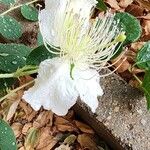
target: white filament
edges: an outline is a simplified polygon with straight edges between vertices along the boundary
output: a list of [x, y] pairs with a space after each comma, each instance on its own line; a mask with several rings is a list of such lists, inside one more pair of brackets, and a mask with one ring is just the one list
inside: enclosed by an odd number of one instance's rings
[[[59, 55], [59, 57], [62, 57], [67, 60], [76, 65], [81, 65], [85, 64], [89, 67], [94, 69], [99, 70], [104, 67], [111, 58], [115, 55], [117, 51], [116, 47], [118, 46], [119, 41], [115, 41], [115, 40], [119, 35], [123, 33], [121, 28], [120, 30], [118, 26], [118, 21], [114, 20], [114, 16], [109, 13], [107, 13], [103, 19], [101, 19], [97, 17], [96, 19], [90, 20], [90, 16], [93, 6], [91, 6], [91, 10], [85, 11], [87, 15], [83, 16], [84, 8], [75, 8], [73, 7], [74, 1], [76, 4], [75, 0], [67, 0], [65, 4], [63, 6], [63, 15], [59, 13], [59, 18], [62, 17], [61, 20], [55, 18], [54, 21], [56, 24], [53, 31], [51, 31], [51, 34], [55, 34], [57, 36], [57, 40], [56, 41], [50, 40], [47, 36], [43, 36], [43, 38], [46, 48], [52, 53]], [[43, 21], [40, 21], [40, 25], [41, 29], [43, 27], [42, 22]], [[55, 49], [53, 50], [47, 46], [48, 45]], [[55, 46], [54, 43], [58, 43]], [[85, 0], [82, 0], [81, 4], [82, 2]], [[93, 4], [91, 0], [90, 2]], [[59, 26], [59, 22], [60, 20], [60, 24]]]

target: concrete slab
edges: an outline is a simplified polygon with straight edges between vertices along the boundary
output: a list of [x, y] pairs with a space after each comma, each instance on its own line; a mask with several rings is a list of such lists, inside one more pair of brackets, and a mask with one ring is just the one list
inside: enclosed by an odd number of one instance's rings
[[[107, 141], [114, 150], [150, 150], [150, 112], [147, 111], [146, 106], [146, 100], [141, 92], [137, 89], [133, 88], [125, 82], [125, 81], [115, 74], [111, 74], [113, 75], [101, 79], [101, 84], [103, 88], [105, 93], [103, 97], [99, 98], [99, 106], [95, 114], [92, 113], [87, 107], [87, 106], [80, 101], [76, 104], [74, 108], [78, 115], [94, 128], [97, 133], [106, 141]], [[108, 69], [102, 73], [109, 72]]]

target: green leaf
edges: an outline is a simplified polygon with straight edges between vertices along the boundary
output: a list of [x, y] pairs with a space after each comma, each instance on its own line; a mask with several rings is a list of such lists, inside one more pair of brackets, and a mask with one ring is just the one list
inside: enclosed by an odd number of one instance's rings
[[0, 150], [11, 150], [9, 149], [13, 150], [17, 150], [17, 146], [15, 136], [13, 131], [9, 125], [4, 121], [1, 119], [0, 120]]
[[16, 79], [9, 78], [7, 79], [0, 79], [0, 91], [4, 91], [8, 88], [9, 88], [14, 84], [15, 80]]
[[34, 7], [27, 5], [23, 5], [21, 8], [21, 13], [23, 16], [25, 18], [31, 21], [38, 21], [38, 10]]
[[39, 31], [37, 38], [37, 42], [38, 46], [43, 45], [44, 44], [43, 39], [43, 38], [40, 32]]
[[147, 71], [144, 78], [142, 85], [142, 87], [144, 91], [147, 101], [147, 107], [150, 111], [150, 71]]
[[147, 70], [150, 70], [150, 41], [146, 43], [139, 51], [136, 58], [136, 63], [139, 68]]
[[7, 5], [10, 5], [15, 3], [17, 1], [15, 0], [0, 0], [0, 3]]
[[126, 36], [127, 36], [125, 41], [124, 44], [127, 44], [137, 41], [140, 37], [142, 33], [142, 29], [139, 21], [133, 16], [128, 13], [126, 13], [120, 12], [122, 13], [118, 13], [115, 15], [115, 19], [118, 21], [120, 21], [120, 27], [121, 25], [124, 30], [126, 34]]
[[38, 65], [43, 61], [47, 59], [49, 59], [57, 56], [51, 53], [46, 49], [44, 45], [42, 45], [38, 47], [31, 52], [27, 58], [27, 61], [26, 61], [28, 65]]
[[10, 40], [15, 40], [21, 37], [22, 33], [22, 27], [20, 23], [16, 21], [13, 17], [7, 16], [0, 16], [0, 34], [4, 37]]
[[105, 4], [103, 0], [98, 0], [97, 7], [99, 9], [103, 11], [106, 11], [107, 10], [107, 6]]
[[32, 50], [28, 47], [22, 44], [0, 44], [0, 70], [6, 72], [14, 72], [19, 68], [23, 67], [26, 63], [26, 58], [31, 51]]
[[[0, 98], [7, 94], [7, 91], [6, 90], [11, 88], [11, 86], [15, 83], [16, 79], [12, 78], [5, 79], [1, 78], [0, 81]], [[4, 74], [7, 72], [0, 71], [0, 73], [4, 73]]]

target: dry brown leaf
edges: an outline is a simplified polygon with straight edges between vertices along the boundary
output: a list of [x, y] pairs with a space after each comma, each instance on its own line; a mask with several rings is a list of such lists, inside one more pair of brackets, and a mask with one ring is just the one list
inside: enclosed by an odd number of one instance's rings
[[71, 124], [67, 123], [69, 124], [63, 125], [60, 124], [56, 125], [56, 126], [59, 131], [64, 132], [69, 131], [70, 132], [74, 132], [72, 131], [77, 132], [79, 130]]
[[65, 117], [64, 115], [64, 119], [69, 120], [69, 121], [73, 120], [75, 115], [73, 110], [69, 110], [69, 111]]
[[45, 147], [41, 149], [38, 150], [49, 150], [53, 149], [53, 147], [59, 142], [57, 140], [53, 139], [49, 142], [51, 143]]
[[25, 150], [24, 145], [23, 147], [19, 148], [19, 150]]
[[144, 8], [141, 7], [135, 4], [132, 4], [128, 6], [125, 10], [127, 12], [131, 14], [136, 17], [143, 16], [144, 15], [143, 11], [144, 13]]
[[41, 149], [37, 149], [40, 150], [49, 150], [53, 149], [53, 148], [58, 142], [55, 138], [51, 140], [49, 145], [48, 145], [45, 147]]
[[144, 42], [136, 42], [131, 44], [131, 49], [135, 52], [139, 51], [140, 48], [141, 50], [142, 46], [146, 43]]
[[145, 20], [150, 20], [150, 13], [146, 14], [148, 15], [138, 17], [138, 18], [147, 19]]
[[135, 62], [136, 54], [137, 56], [136, 52], [135, 52], [132, 50], [128, 50], [125, 55], [126, 55], [127, 59], [128, 62], [132, 64]]
[[20, 136], [22, 132], [21, 133], [23, 126], [21, 123], [15, 122], [17, 123], [13, 123], [11, 126], [13, 130], [16, 137], [16, 138]]
[[62, 145], [64, 144], [60, 145], [57, 149], [56, 147], [55, 150], [70, 150], [72, 149], [68, 146], [70, 145]]
[[7, 99], [13, 101], [15, 101], [21, 99], [24, 91], [22, 90], [18, 91], [17, 92], [10, 95], [9, 95]]
[[45, 126], [45, 125], [50, 123], [51, 122], [53, 121], [49, 119], [53, 119], [52, 118], [53, 113], [50, 111], [44, 111], [40, 113], [37, 118], [33, 123], [33, 127], [40, 128]]
[[61, 124], [65, 124], [69, 123], [69, 121], [62, 117], [56, 116], [55, 117], [54, 121], [55, 119], [54, 124], [56, 125]]
[[148, 10], [150, 10], [150, 2], [145, 0], [136, 0], [136, 2], [138, 2], [141, 6], [142, 7]]
[[144, 31], [145, 35], [149, 35], [150, 33], [150, 20], [143, 20], [142, 26], [143, 26]]
[[42, 150], [47, 147], [49, 148], [51, 146], [52, 149], [58, 141], [55, 139], [54, 138], [51, 134], [50, 136], [50, 128], [48, 127], [44, 127], [46, 128], [42, 128], [40, 131], [41, 134], [40, 135], [38, 144], [36, 148], [38, 150], [42, 149], [40, 150]]
[[90, 150], [98, 150], [98, 148], [95, 142], [86, 134], [83, 134], [79, 135], [77, 140], [79, 144], [80, 144], [82, 148], [86, 148]]
[[105, 2], [111, 6], [113, 8], [117, 10], [121, 9], [120, 8], [118, 3], [117, 0], [105, 0]]
[[31, 114], [29, 114], [26, 118], [28, 122], [31, 122], [36, 116], [38, 112], [39, 111], [35, 111], [33, 110]]
[[112, 61], [114, 63], [116, 63], [114, 65], [117, 69], [118, 67], [117, 72], [120, 73], [124, 72], [129, 69], [131, 65], [130, 64], [127, 60], [124, 60], [124, 58], [121, 58], [120, 60], [116, 62], [117, 59]]
[[144, 73], [145, 71], [141, 69], [135, 67], [133, 68], [132, 69], [132, 73], [135, 74]]
[[133, 0], [120, 0], [119, 2], [119, 6], [125, 8], [133, 2]]
[[4, 113], [5, 111], [5, 114], [4, 119], [8, 121], [9, 120], [13, 117], [18, 107], [18, 105], [21, 99], [23, 94], [23, 90], [21, 90], [16, 93], [11, 94], [7, 99], [6, 105], [6, 109], [4, 106], [2, 109]]
[[10, 107], [6, 118], [7, 121], [11, 119], [15, 113], [19, 104], [20, 100], [15, 101]]
[[21, 101], [19, 105], [20, 105], [20, 106], [24, 111], [27, 116], [30, 114], [31, 114], [32, 110], [32, 109], [28, 104], [23, 101]]
[[[34, 78], [30, 76], [22, 76], [24, 77], [20, 77], [19, 84], [19, 86], [21, 86], [33, 80], [34, 80]], [[32, 85], [28, 86], [25, 88], [28, 89], [28, 88], [34, 86]]]
[[26, 135], [28, 131], [31, 127], [33, 127], [32, 123], [28, 123], [24, 125], [22, 129], [22, 134]]
[[94, 134], [94, 130], [89, 126], [81, 122], [77, 121], [75, 121], [76, 126], [83, 132], [85, 133]]
[[131, 85], [133, 87], [139, 88], [140, 85], [138, 81], [134, 79], [132, 79], [129, 81], [129, 85]]
[[141, 41], [148, 42], [146, 41], [150, 41], [150, 34], [146, 35], [144, 35], [141, 39]]

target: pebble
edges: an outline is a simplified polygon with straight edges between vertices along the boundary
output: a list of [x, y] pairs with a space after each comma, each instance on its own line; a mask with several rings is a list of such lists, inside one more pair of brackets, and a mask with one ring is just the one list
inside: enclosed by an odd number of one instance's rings
[[144, 127], [146, 124], [146, 120], [142, 119], [141, 118], [141, 123]]

